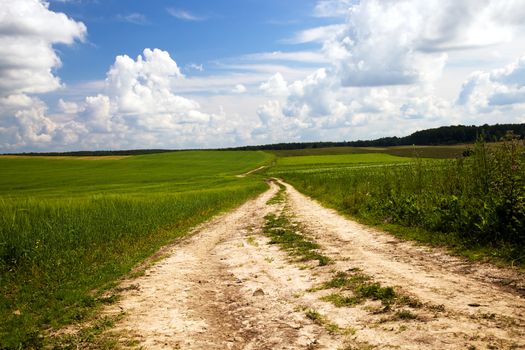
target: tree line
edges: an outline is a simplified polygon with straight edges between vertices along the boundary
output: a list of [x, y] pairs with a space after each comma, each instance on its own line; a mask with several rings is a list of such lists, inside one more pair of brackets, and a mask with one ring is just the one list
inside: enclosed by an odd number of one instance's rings
[[[516, 137], [520, 139], [525, 139], [525, 123], [520, 124], [502, 124], [475, 126], [476, 125], [468, 126], [460, 125], [421, 130], [404, 137], [385, 137], [373, 140], [342, 141], [340, 142], [303, 142], [283, 143], [225, 148], [220, 150], [283, 150], [317, 148], [332, 147], [384, 147], [414, 145], [449, 145], [467, 143], [472, 143], [481, 139], [486, 142], [492, 142], [502, 140], [510, 131]], [[37, 156], [112, 156], [138, 155], [171, 152], [176, 150], [162, 149], [138, 149], [136, 150], [110, 150], [88, 151], [56, 152], [35, 152], [19, 153], [16, 155]]]
[[481, 139], [486, 142], [492, 142], [501, 140], [509, 133], [520, 139], [525, 139], [525, 123], [521, 124], [501, 124], [476, 126], [474, 125], [468, 126], [462, 125], [450, 126], [421, 130], [404, 137], [385, 137], [373, 140], [344, 141], [338, 142], [307, 142], [281, 143], [265, 145], [248, 146], [229, 148], [231, 150], [282, 150], [333, 147], [384, 147], [414, 145], [449, 145], [467, 143], [472, 143]]

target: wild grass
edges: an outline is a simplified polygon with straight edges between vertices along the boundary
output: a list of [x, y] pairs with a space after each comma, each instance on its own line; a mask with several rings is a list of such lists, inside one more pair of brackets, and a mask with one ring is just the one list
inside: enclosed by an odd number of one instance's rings
[[283, 203], [285, 200], [285, 193], [286, 187], [280, 183], [278, 183], [279, 188], [278, 192], [267, 201], [268, 206], [269, 205]]
[[[416, 158], [408, 163], [387, 163], [366, 167], [364, 163], [349, 167], [349, 159], [335, 164], [335, 156], [329, 156], [330, 168], [323, 168], [316, 159], [309, 156], [285, 158], [284, 165], [271, 170], [270, 175], [277, 174], [301, 191], [346, 214], [357, 218], [366, 223], [380, 226], [402, 237], [440, 245], [447, 245], [466, 255], [479, 258], [501, 259], [516, 264], [525, 265], [525, 169], [524, 142], [510, 138], [505, 142], [490, 146], [480, 142], [473, 148], [471, 156], [452, 160], [431, 160]], [[312, 160], [311, 169], [307, 169], [308, 158]], [[367, 155], [346, 155], [345, 157], [362, 157]], [[279, 159], [277, 164], [282, 164], [283, 160]]]
[[266, 221], [264, 228], [264, 232], [270, 237], [270, 244], [277, 244], [291, 255], [297, 258], [298, 261], [303, 262], [317, 260], [320, 267], [330, 263], [331, 259], [320, 253], [320, 246], [316, 243], [308, 239], [297, 230], [297, 228], [292, 226], [289, 220], [283, 212], [278, 217], [274, 214], [269, 214], [265, 217]]
[[115, 280], [129, 272], [136, 264], [155, 253], [160, 247], [189, 232], [189, 229], [218, 213], [238, 205], [266, 188], [265, 184], [250, 177], [239, 179], [234, 176], [256, 167], [270, 159], [263, 152], [177, 152], [157, 155], [135, 156], [119, 160], [21, 159], [0, 159], [3, 170], [0, 174], [0, 320], [0, 348], [40, 348], [46, 345], [46, 339], [42, 337], [48, 331], [83, 319], [107, 300], [103, 298], [103, 292], [114, 285]]
[[353, 306], [359, 304], [368, 299], [381, 301], [385, 305], [389, 305], [399, 299], [399, 297], [392, 287], [383, 287], [380, 283], [372, 281], [371, 277], [358, 271], [350, 272], [337, 272], [332, 279], [311, 290], [312, 291], [327, 289], [337, 289], [341, 291], [348, 291], [353, 294], [350, 296], [344, 296], [338, 293], [333, 293], [321, 298], [325, 301], [330, 302], [338, 307], [349, 306]]
[[327, 317], [321, 314], [315, 309], [307, 309], [305, 312], [305, 316], [316, 324], [323, 327], [331, 334], [341, 334], [346, 335], [355, 333], [355, 330], [349, 327], [347, 328], [342, 328], [338, 325], [329, 320]]

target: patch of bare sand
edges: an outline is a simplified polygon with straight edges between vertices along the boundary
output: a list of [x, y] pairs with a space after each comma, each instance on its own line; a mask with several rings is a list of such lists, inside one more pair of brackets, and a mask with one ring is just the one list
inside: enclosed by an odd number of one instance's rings
[[251, 174], [261, 170], [267, 167], [268, 166], [260, 166], [260, 167], [253, 169], [247, 172], [242, 174], [236, 175], [236, 177], [242, 178], [247, 176]]

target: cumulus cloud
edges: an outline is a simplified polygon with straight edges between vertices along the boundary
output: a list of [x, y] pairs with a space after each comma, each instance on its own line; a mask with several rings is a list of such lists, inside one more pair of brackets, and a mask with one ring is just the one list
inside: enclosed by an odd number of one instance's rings
[[127, 55], [117, 56], [114, 63], [107, 74], [106, 83], [107, 92], [114, 102], [118, 112], [126, 115], [157, 116], [166, 116], [177, 119], [191, 118], [188, 112], [199, 108], [196, 102], [171, 93], [172, 84], [183, 77], [177, 64], [170, 56], [168, 52], [157, 49], [145, 49], [143, 55], [139, 55], [135, 61]]
[[166, 134], [172, 132], [179, 132], [185, 125], [206, 124], [210, 121], [211, 116], [201, 111], [199, 105], [196, 101], [177, 95], [172, 92], [174, 85], [184, 78], [177, 64], [170, 56], [168, 52], [157, 49], [146, 49], [135, 60], [126, 55], [117, 56], [114, 63], [108, 71], [106, 81], [106, 95], [100, 95], [86, 98], [82, 119], [93, 132], [108, 133], [117, 130], [122, 133], [153, 133]]
[[79, 112], [79, 107], [77, 103], [65, 101], [61, 98], [58, 102], [58, 106], [57, 106], [60, 111], [65, 114], [75, 114]]
[[76, 40], [83, 41], [87, 32], [85, 24], [73, 20], [62, 13], [58, 13], [48, 10], [48, 2], [37, 0], [26, 0], [10, 1], [2, 0], [0, 5], [0, 148], [8, 150], [20, 149], [29, 146], [40, 147], [52, 142], [53, 138], [60, 126], [47, 115], [48, 106], [37, 97], [29, 96], [29, 94], [49, 92], [55, 90], [61, 86], [61, 82], [54, 72], [61, 65], [61, 61], [53, 48], [54, 44], [73, 44]]
[[[302, 130], [299, 134], [304, 138], [330, 135], [331, 139], [350, 135], [359, 138], [356, 133], [367, 128], [368, 137], [373, 137], [375, 132], [402, 135], [421, 128], [472, 120], [479, 111], [491, 112], [495, 106], [504, 107], [521, 103], [525, 97], [522, 60], [502, 70], [474, 73], [464, 86], [457, 103], [475, 107], [467, 111], [458, 109], [453, 103], [435, 95], [434, 84], [440, 79], [451, 50], [469, 50], [503, 43], [511, 39], [522, 26], [525, 15], [522, 3], [510, 0], [502, 1], [490, 0], [476, 1], [434, 0], [422, 2], [415, 0], [387, 1], [378, 0], [346, 1], [318, 1], [314, 15], [321, 17], [344, 17], [344, 23], [301, 31], [295, 37], [294, 43], [321, 41], [323, 54], [331, 64], [303, 79], [292, 82], [283, 82], [274, 77], [261, 85], [261, 90], [272, 98], [280, 97], [279, 106], [275, 102], [259, 106], [258, 114], [261, 121], [271, 120], [270, 115], [298, 120]], [[273, 90], [282, 92], [272, 95]]]
[[287, 83], [281, 73], [277, 73], [268, 79], [269, 80], [261, 84], [259, 87], [261, 91], [270, 96], [284, 96], [288, 95], [288, 88]]
[[525, 104], [525, 54], [518, 59], [505, 67], [487, 72], [478, 71], [473, 73], [464, 83], [458, 98], [457, 104], [465, 107], [473, 112], [489, 112], [496, 108], [505, 107], [510, 107], [521, 104]]
[[508, 1], [490, 0], [478, 1], [432, 0], [423, 2], [414, 0], [390, 1], [364, 0], [349, 7], [344, 27], [324, 42], [324, 51], [335, 63], [336, 70], [344, 86], [369, 86], [402, 85], [434, 81], [439, 78], [447, 59], [446, 51], [487, 46], [510, 40], [518, 27], [522, 26], [525, 11], [520, 1]]
[[446, 55], [442, 53], [432, 54], [419, 51], [417, 47], [424, 24], [423, 14], [420, 10], [417, 1], [406, 1], [400, 2], [371, 0], [362, 2], [351, 7], [345, 28], [325, 43], [324, 49], [328, 56], [334, 60], [337, 73], [341, 78], [342, 86], [378, 86], [411, 84], [435, 78], [444, 66]]
[[40, 93], [52, 91], [61, 86], [60, 79], [54, 74], [54, 70], [60, 66], [61, 62], [53, 48], [52, 44], [71, 44], [78, 40], [84, 40], [87, 30], [83, 23], [72, 20], [62, 13], [58, 13], [48, 10], [48, 3], [38, 0], [20, 0], [14, 1], [2, 0], [0, 8], [0, 96], [6, 96], [11, 94], [30, 93]]

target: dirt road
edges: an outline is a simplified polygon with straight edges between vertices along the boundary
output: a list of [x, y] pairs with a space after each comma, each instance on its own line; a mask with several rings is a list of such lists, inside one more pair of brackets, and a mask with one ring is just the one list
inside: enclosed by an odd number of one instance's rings
[[[525, 278], [514, 270], [469, 263], [436, 250], [400, 241], [386, 234], [348, 220], [314, 202], [287, 185], [280, 195], [285, 200], [269, 201], [279, 190], [278, 184], [272, 182], [267, 192], [230, 213], [220, 216], [198, 228], [192, 236], [170, 248], [167, 257], [151, 267], [139, 278], [123, 282], [121, 300], [107, 310], [108, 315], [123, 312], [123, 317], [112, 331], [122, 347], [142, 347], [148, 349], [411, 349], [497, 349], [525, 348], [525, 301], [522, 296]], [[294, 230], [320, 245], [319, 251], [332, 262], [322, 267], [311, 261], [300, 261], [271, 242], [264, 229], [265, 216], [270, 213], [286, 216]], [[385, 294], [366, 294], [371, 290]]]

